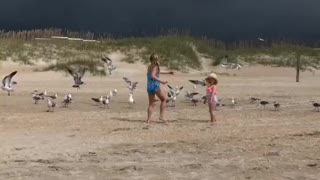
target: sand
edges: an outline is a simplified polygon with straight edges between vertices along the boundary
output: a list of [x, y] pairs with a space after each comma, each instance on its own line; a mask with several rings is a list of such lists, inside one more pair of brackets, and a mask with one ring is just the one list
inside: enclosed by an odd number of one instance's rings
[[[60, 72], [32, 72], [29, 67], [23, 67], [15, 65], [8, 67], [1, 66], [0, 77], [4, 76], [12, 70], [19, 70], [15, 79], [19, 83], [11, 97], [6, 96], [5, 92], [0, 92], [0, 179], [12, 180], [19, 179], [36, 180], [40, 179], [53, 180], [60, 179], [64, 180], [75, 179], [79, 180], [98, 179], [216, 179], [271, 179], [320, 179], [320, 113], [312, 111], [313, 107], [310, 102], [313, 99], [320, 101], [320, 77], [307, 73], [302, 74], [301, 83], [295, 83], [294, 69], [262, 67], [258, 66], [245, 67], [239, 71], [228, 71], [232, 76], [219, 76], [219, 97], [227, 105], [216, 111], [218, 121], [212, 128], [208, 123], [209, 117], [207, 105], [200, 104], [195, 107], [184, 101], [183, 94], [179, 97], [176, 107], [168, 107], [166, 116], [170, 124], [155, 123], [149, 126], [145, 125], [147, 104], [145, 66], [122, 63], [119, 70], [109, 77], [94, 77], [87, 75], [83, 80], [87, 83], [80, 90], [72, 89], [72, 78]], [[47, 112], [46, 101], [41, 101], [37, 106], [32, 102], [31, 93], [34, 89], [47, 90], [49, 94], [59, 93], [58, 106], [52, 114]], [[160, 78], [167, 79], [172, 86], [185, 85], [184, 90], [192, 90], [192, 85], [186, 80], [203, 78], [200, 72], [191, 74], [178, 73], [174, 76], [164, 75]], [[122, 79], [123, 74], [140, 82], [134, 96], [136, 103], [132, 109], [127, 104], [128, 92]], [[103, 95], [116, 88], [119, 92], [110, 105], [110, 109], [99, 108], [90, 98]], [[271, 102], [276, 101], [281, 103], [281, 111], [275, 112], [271, 104], [264, 109], [256, 107], [256, 104], [250, 104], [249, 99], [252, 95]], [[67, 108], [60, 107], [64, 91], [72, 91], [74, 102]], [[235, 97], [238, 103], [235, 107], [230, 107], [231, 97]], [[158, 102], [154, 119], [158, 118], [159, 106]], [[223, 72], [220, 68], [212, 70]], [[205, 91], [199, 88], [199, 92]]]

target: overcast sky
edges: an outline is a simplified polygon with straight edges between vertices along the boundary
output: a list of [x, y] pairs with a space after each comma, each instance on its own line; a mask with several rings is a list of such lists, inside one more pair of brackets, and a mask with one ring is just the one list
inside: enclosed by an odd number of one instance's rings
[[218, 39], [226, 40], [251, 39], [258, 36], [275, 38], [282, 37], [301, 39], [320, 39], [320, 0], [1, 0], [0, 5], [0, 29], [10, 30], [44, 28], [54, 27], [80, 31], [90, 31], [124, 36], [141, 35], [154, 35], [159, 33], [163, 29], [178, 29], [182, 31], [188, 31], [195, 35], [204, 35]]

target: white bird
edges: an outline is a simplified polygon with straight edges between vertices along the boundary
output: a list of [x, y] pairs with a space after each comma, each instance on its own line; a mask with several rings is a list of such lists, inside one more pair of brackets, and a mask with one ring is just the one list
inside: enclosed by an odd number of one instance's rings
[[170, 106], [175, 107], [175, 103], [177, 99], [177, 95], [175, 91], [170, 91], [167, 93], [168, 99], [167, 97], [166, 103], [170, 103]]
[[64, 99], [62, 103], [63, 103], [65, 107], [71, 103], [72, 103], [72, 97], [71, 93], [66, 93]]
[[104, 97], [102, 102], [104, 106], [105, 109], [107, 107], [109, 110], [109, 106], [111, 99], [111, 97], [107, 96], [105, 97]]
[[129, 96], [128, 102], [130, 107], [132, 107], [133, 104], [135, 104], [134, 97], [133, 99], [133, 94], [130, 93]]
[[12, 81], [12, 79], [17, 73], [17, 71], [15, 71], [11, 73], [3, 78], [2, 82], [2, 86], [1, 89], [5, 91], [7, 91], [9, 97], [12, 94], [10, 93], [14, 91], [13, 86], [13, 85], [18, 84], [14, 81]]
[[118, 91], [119, 90], [115, 89], [111, 92], [113, 92], [113, 96], [116, 96], [118, 92]]
[[170, 91], [175, 92], [175, 93], [177, 96], [181, 93], [179, 92], [185, 87], [181, 86], [181, 87], [176, 86], [175, 89], [173, 88], [169, 85], [167, 85], [170, 90]]
[[238, 103], [234, 100], [236, 99], [232, 97], [231, 101], [231, 105], [234, 106]]
[[53, 112], [56, 105], [56, 104], [51, 98], [47, 98], [47, 102], [48, 108], [47, 112], [53, 111], [51, 112]]
[[265, 40], [259, 37], [258, 36], [258, 40], [264, 42]]
[[130, 80], [126, 77], [123, 77], [123, 80], [129, 85], [127, 86], [129, 90], [130, 95], [131, 94], [133, 94], [133, 91], [136, 89], [138, 82], [134, 82]]
[[79, 70], [79, 72], [73, 72], [71, 69], [67, 68], [68, 71], [70, 75], [72, 75], [74, 79], [74, 85], [72, 87], [79, 89], [81, 88], [79, 87], [85, 83], [82, 80], [83, 76], [85, 75], [86, 69]]

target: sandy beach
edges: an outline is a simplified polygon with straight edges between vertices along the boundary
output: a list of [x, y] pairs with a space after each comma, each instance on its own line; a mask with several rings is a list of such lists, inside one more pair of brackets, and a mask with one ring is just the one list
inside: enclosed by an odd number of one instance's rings
[[[88, 74], [83, 79], [86, 83], [80, 90], [72, 89], [72, 78], [62, 72], [33, 72], [30, 68], [12, 65], [7, 67], [1, 66], [0, 77], [4, 77], [13, 70], [19, 70], [15, 78], [18, 83], [12, 96], [8, 97], [3, 90], [0, 94], [0, 179], [12, 180], [25, 179], [36, 180], [40, 179], [53, 180], [59, 179], [64, 180], [75, 179], [79, 180], [98, 179], [151, 179], [155, 180], [170, 179], [232, 180], [247, 179], [290, 180], [294, 179], [309, 180], [320, 179], [320, 113], [312, 111], [311, 99], [320, 102], [320, 74], [302, 73], [300, 84], [295, 82], [295, 71], [291, 68], [276, 68], [259, 66], [245, 67], [239, 71], [230, 69], [231, 76], [219, 76], [219, 97], [226, 106], [215, 111], [218, 121], [212, 128], [208, 123], [209, 117], [207, 105], [201, 104], [195, 107], [184, 100], [184, 91], [193, 89], [188, 79], [204, 79], [200, 72], [188, 74], [178, 73], [174, 76], [163, 75], [161, 79], [167, 79], [171, 85], [185, 86], [178, 99], [176, 107], [168, 107], [166, 117], [170, 124], [154, 123], [149, 126], [145, 125], [147, 104], [146, 83], [146, 69], [144, 65], [123, 63], [113, 75], [108, 77], [93, 77]], [[46, 101], [40, 101], [38, 105], [33, 104], [31, 93], [34, 89], [47, 90], [49, 94], [58, 93], [58, 106], [53, 113], [48, 113]], [[117, 96], [113, 99], [109, 109], [100, 108], [90, 98], [107, 94], [116, 87], [119, 91]], [[136, 103], [132, 109], [127, 103], [128, 91], [122, 77], [127, 76], [134, 80], [139, 81], [138, 88], [134, 95]], [[280, 111], [273, 111], [272, 103], [264, 109], [250, 103], [250, 97], [258, 97], [271, 102], [278, 101], [281, 105]], [[65, 91], [69, 91], [73, 94], [74, 102], [66, 108], [60, 106]], [[232, 96], [239, 103], [234, 107], [230, 106]], [[159, 101], [154, 119], [158, 117]], [[204, 89], [198, 88], [199, 93], [204, 93]], [[210, 70], [225, 71], [219, 68]]]

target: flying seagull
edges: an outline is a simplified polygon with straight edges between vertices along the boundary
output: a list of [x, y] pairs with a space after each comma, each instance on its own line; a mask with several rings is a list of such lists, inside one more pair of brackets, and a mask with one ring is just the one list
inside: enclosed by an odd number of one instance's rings
[[105, 64], [105, 68], [106, 70], [109, 74], [110, 75], [113, 73], [111, 72], [117, 68], [115, 65], [114, 66], [112, 60], [108, 57], [102, 57], [101, 59]]
[[79, 89], [80, 89], [80, 85], [82, 85], [85, 83], [82, 80], [83, 77], [85, 73], [86, 69], [82, 69], [81, 71], [77, 72], [72, 71], [71, 69], [67, 68], [68, 71], [70, 75], [72, 75], [74, 79], [74, 85], [72, 87]]
[[12, 79], [17, 73], [17, 71], [15, 71], [10, 74], [4, 77], [4, 79], [2, 81], [2, 85], [1, 89], [8, 92], [8, 96], [10, 96], [12, 91], [14, 91], [13, 89], [13, 85], [18, 84], [14, 81], [12, 81]]
[[258, 40], [264, 42], [265, 40], [259, 37], [258, 36]]
[[123, 77], [124, 81], [129, 85], [127, 86], [130, 92], [130, 94], [133, 94], [133, 91], [136, 89], [138, 82], [134, 82], [130, 80], [126, 77]]
[[206, 82], [205, 81], [193, 80], [189, 80], [190, 82], [196, 85], [205, 86], [206, 86]]

